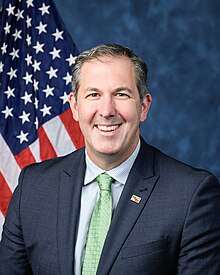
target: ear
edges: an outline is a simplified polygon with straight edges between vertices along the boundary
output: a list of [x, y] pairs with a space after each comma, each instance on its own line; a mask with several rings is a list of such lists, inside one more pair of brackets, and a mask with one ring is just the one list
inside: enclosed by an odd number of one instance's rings
[[150, 93], [147, 93], [144, 97], [142, 103], [142, 108], [141, 106], [142, 110], [141, 111], [140, 122], [142, 122], [146, 120], [148, 112], [149, 111], [152, 100], [152, 97]]
[[78, 116], [78, 109], [76, 100], [75, 96], [73, 92], [71, 92], [68, 97], [69, 102], [70, 106], [73, 116], [74, 120], [79, 121]]

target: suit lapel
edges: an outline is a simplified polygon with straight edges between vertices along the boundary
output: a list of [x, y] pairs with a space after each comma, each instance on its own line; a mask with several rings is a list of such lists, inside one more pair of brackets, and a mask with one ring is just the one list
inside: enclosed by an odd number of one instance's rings
[[[153, 162], [153, 152], [151, 147], [147, 145], [142, 141], [142, 146], [138, 156], [131, 171], [114, 214], [114, 216], [107, 236], [101, 257], [99, 265], [97, 274], [108, 274], [114, 261], [121, 249], [126, 239], [132, 228], [136, 222], [141, 212], [145, 206], [149, 197], [150, 196], [157, 181], [160, 175], [155, 175], [154, 171]], [[141, 198], [141, 202], [136, 203], [131, 200], [132, 195], [135, 195]]]
[[60, 171], [60, 181], [59, 185], [58, 206], [58, 250], [61, 270], [61, 274], [71, 275], [75, 273], [73, 271], [74, 265], [74, 251], [76, 239], [78, 221], [80, 209], [80, 205], [81, 191], [84, 179], [85, 172], [85, 168], [84, 153], [82, 155], [83, 150], [72, 155], [73, 157], [67, 159], [67, 166]]

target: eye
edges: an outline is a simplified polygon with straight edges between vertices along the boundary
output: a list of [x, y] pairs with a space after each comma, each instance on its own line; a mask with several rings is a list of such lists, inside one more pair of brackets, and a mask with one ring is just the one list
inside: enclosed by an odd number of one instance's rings
[[94, 97], [94, 99], [99, 97], [99, 93], [95, 92], [91, 93], [87, 95], [86, 94], [86, 98], [89, 98], [93, 99]]
[[117, 92], [115, 95], [115, 97], [122, 99], [130, 98], [130, 97], [127, 93]]

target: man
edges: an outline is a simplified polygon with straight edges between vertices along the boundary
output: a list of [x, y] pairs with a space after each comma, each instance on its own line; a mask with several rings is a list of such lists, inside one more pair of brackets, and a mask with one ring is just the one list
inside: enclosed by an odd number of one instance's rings
[[[95, 274], [104, 275], [133, 274], [166, 275], [182, 274], [186, 275], [199, 274], [220, 275], [220, 187], [216, 178], [208, 172], [190, 167], [173, 159], [146, 143], [140, 136], [139, 124], [146, 119], [152, 99], [147, 90], [147, 68], [144, 62], [129, 49], [115, 44], [105, 44], [83, 53], [77, 58], [73, 73], [73, 92], [68, 96], [74, 119], [78, 121], [85, 139], [85, 147], [69, 155], [26, 167], [21, 173], [18, 186], [12, 198], [6, 219], [0, 249], [0, 274], [35, 274], [50, 275]], [[102, 188], [101, 178], [109, 179], [109, 187]]]

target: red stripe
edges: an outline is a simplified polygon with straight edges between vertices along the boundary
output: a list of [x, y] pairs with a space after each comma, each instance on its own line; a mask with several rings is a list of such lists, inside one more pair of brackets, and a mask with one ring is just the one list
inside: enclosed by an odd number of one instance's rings
[[57, 155], [46, 133], [42, 126], [38, 129], [39, 140], [40, 152], [40, 156], [41, 160], [44, 160], [52, 158], [57, 156]]
[[79, 123], [74, 120], [72, 114], [71, 110], [69, 108], [68, 110], [64, 112], [60, 115], [60, 119], [61, 119], [68, 133], [76, 148], [77, 149], [78, 149], [84, 146], [84, 139], [79, 126]]
[[15, 158], [17, 162], [21, 169], [26, 166], [32, 163], [35, 163], [36, 161], [30, 149], [29, 148], [28, 146], [26, 149], [25, 149], [15, 156]]
[[1, 172], [0, 173], [0, 192], [1, 196], [0, 197], [0, 210], [3, 214], [5, 218], [7, 211], [8, 207], [12, 194], [11, 190], [10, 189]]

